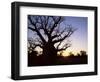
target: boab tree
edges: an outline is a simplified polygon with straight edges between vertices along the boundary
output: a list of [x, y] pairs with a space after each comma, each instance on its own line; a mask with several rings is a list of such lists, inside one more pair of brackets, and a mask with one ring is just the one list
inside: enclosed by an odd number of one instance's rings
[[59, 16], [42, 16], [28, 15], [28, 29], [30, 30], [34, 33], [33, 38], [34, 36], [33, 40], [34, 38], [33, 43], [35, 49], [37, 46], [41, 48], [42, 48], [43, 52], [43, 55], [52, 60], [52, 61], [56, 59], [55, 58], [57, 57], [57, 52], [64, 50], [71, 46], [71, 44], [66, 41], [67, 42], [63, 42], [71, 36], [76, 29], [72, 28], [72, 26], [70, 25], [64, 25], [65, 17]]

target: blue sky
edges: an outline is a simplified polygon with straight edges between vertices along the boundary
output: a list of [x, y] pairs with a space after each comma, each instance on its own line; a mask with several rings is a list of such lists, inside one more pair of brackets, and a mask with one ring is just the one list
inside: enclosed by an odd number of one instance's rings
[[87, 45], [88, 41], [88, 26], [87, 28], [88, 24], [88, 18], [86, 17], [66, 17], [66, 21], [64, 21], [68, 24], [70, 24], [74, 27], [72, 28], [77, 28], [77, 29], [74, 33], [70, 38], [70, 39], [72, 43], [72, 46], [68, 49], [74, 51], [76, 50], [77, 51], [83, 50], [87, 51], [87, 47], [88, 43]]

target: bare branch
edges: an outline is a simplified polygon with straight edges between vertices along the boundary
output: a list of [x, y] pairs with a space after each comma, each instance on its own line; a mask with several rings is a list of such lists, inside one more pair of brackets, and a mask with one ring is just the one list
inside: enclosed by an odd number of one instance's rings
[[[46, 42], [43, 36], [40, 32], [36, 26], [36, 23], [32, 22], [31, 16], [28, 17], [28, 18], [30, 22], [34, 27], [34, 29], [31, 28], [28, 29], [30, 29], [34, 32], [35, 29], [35, 33], [36, 31], [37, 33], [37, 34], [44, 43]], [[36, 21], [38, 20], [37, 18]]]
[[47, 34], [48, 39], [50, 36], [50, 34], [47, 28], [46, 29], [49, 19], [48, 21], [49, 17], [46, 18], [44, 15], [44, 19], [43, 21], [42, 17], [39, 16], [41, 22], [41, 26], [40, 30], [41, 28], [44, 32], [46, 36]]
[[33, 30], [31, 31], [36, 31], [34, 28], [28, 27], [28, 29]]
[[62, 36], [64, 32], [65, 33], [67, 28], [63, 29], [61, 32], [57, 31], [55, 33], [55, 35], [54, 35], [50, 38], [54, 39], [61, 36], [61, 34]]
[[67, 43], [60, 49], [57, 49], [57, 51], [61, 51], [65, 50], [71, 46], [71, 44]]
[[58, 50], [60, 45], [61, 45], [62, 41], [60, 42], [59, 43], [57, 46], [57, 50]]
[[28, 39], [28, 41], [30, 46], [28, 47], [32, 50], [30, 51], [34, 50], [38, 45], [40, 48], [43, 48], [43, 44], [39, 43], [38, 43], [34, 40], [32, 38]]
[[[76, 29], [73, 29], [69, 27], [66, 34], [61, 38], [53, 41], [53, 43], [56, 43], [64, 40], [72, 35]], [[63, 32], [62, 31], [62, 33], [63, 33]]]
[[51, 16], [54, 22], [54, 23], [50, 31], [50, 35], [53, 31], [55, 27], [56, 28], [58, 23], [59, 23], [61, 19], [61, 15], [57, 20], [52, 16]]
[[34, 49], [38, 46], [41, 48], [43, 48], [43, 46], [39, 44], [34, 44]]
[[36, 23], [32, 22], [31, 16], [28, 16], [28, 19], [33, 26], [35, 26], [35, 24]]

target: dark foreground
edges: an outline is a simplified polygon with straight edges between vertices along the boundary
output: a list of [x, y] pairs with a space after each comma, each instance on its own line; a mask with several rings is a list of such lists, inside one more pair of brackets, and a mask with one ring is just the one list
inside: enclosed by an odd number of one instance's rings
[[43, 66], [56, 65], [68, 65], [81, 64], [87, 64], [88, 62], [87, 63], [88, 60], [87, 55], [77, 56], [66, 56], [68, 57], [59, 56], [56, 58], [54, 62], [52, 62], [52, 60], [48, 58], [47, 58], [44, 56], [38, 56], [30, 54], [28, 54], [28, 66]]

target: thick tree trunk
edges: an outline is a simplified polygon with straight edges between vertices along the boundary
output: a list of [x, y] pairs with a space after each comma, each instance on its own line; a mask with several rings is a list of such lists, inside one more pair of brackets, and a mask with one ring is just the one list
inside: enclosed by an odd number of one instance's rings
[[43, 48], [43, 54], [45, 58], [46, 63], [49, 64], [55, 64], [57, 59], [57, 52], [54, 46], [55, 45], [53, 45], [49, 43], [47, 43]]

